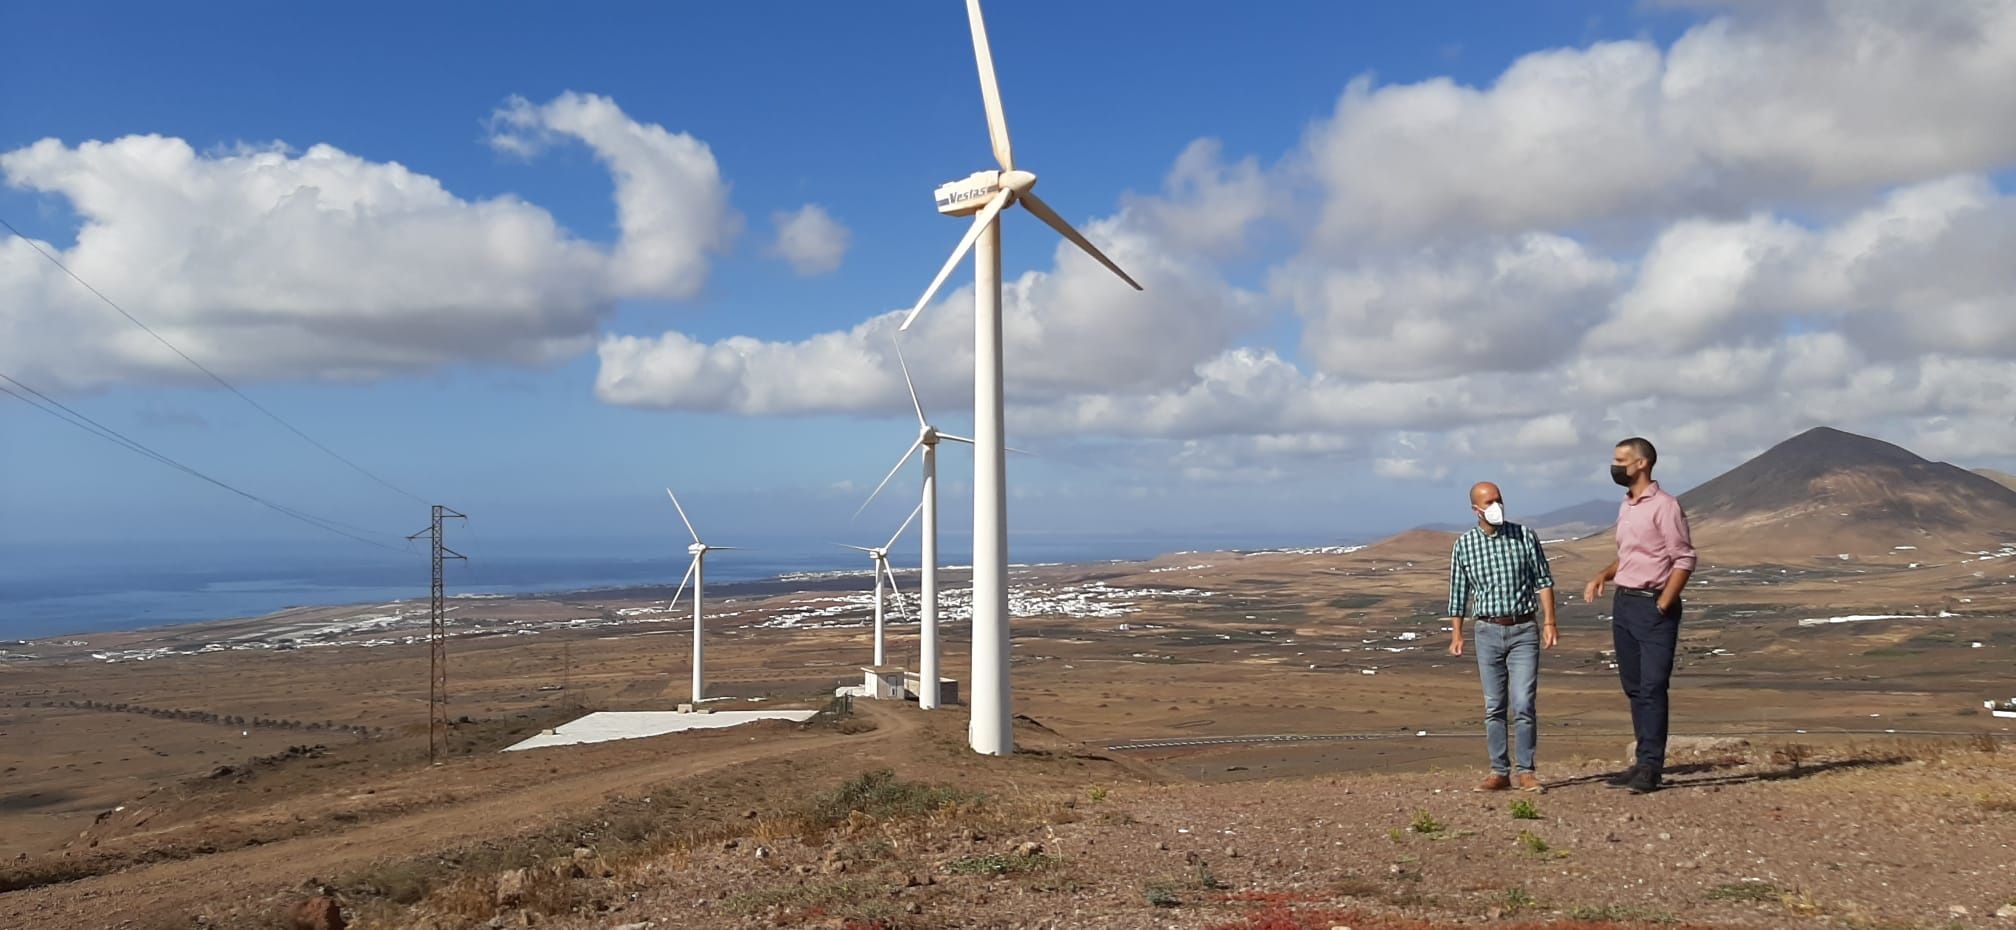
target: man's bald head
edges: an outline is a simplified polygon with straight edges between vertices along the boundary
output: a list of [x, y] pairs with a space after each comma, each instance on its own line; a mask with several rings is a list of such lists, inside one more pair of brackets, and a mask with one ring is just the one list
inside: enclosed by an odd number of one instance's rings
[[1480, 509], [1494, 502], [1502, 503], [1502, 495], [1498, 486], [1490, 482], [1479, 482], [1470, 489], [1470, 499], [1473, 506]]

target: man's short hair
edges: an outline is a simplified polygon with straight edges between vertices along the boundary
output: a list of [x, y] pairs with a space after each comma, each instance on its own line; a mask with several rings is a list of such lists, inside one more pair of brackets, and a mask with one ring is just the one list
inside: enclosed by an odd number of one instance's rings
[[1617, 448], [1629, 448], [1634, 455], [1645, 460], [1648, 467], [1656, 466], [1657, 460], [1657, 451], [1650, 441], [1641, 437], [1632, 437], [1617, 443]]

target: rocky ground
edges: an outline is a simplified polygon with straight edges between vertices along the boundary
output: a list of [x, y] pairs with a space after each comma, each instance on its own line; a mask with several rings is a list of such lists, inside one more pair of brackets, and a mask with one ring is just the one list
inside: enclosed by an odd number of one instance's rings
[[[821, 825], [756, 819], [742, 832], [607, 868], [591, 843], [571, 858], [514, 876], [500, 907], [495, 880], [475, 877], [457, 893], [360, 927], [535, 926], [565, 928], [773, 927], [1174, 928], [1402, 928], [1470, 924], [1927, 927], [2016, 925], [2016, 753], [1950, 745], [1892, 743], [1809, 757], [1795, 747], [1728, 746], [1677, 765], [1668, 790], [1638, 798], [1599, 784], [1605, 765], [1580, 764], [1554, 771], [1545, 795], [1474, 794], [1468, 771], [1210, 786], [1085, 786], [1081, 791], [907, 807], [901, 791], [856, 791], [852, 807]], [[543, 914], [516, 889], [543, 869], [585, 875], [548, 889]]]

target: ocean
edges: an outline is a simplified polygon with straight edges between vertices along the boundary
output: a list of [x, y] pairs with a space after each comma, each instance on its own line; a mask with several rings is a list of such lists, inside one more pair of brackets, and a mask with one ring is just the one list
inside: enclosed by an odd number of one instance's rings
[[[317, 542], [233, 543], [0, 543], [0, 639], [17, 640], [263, 615], [289, 607], [374, 603], [426, 597], [431, 579], [427, 551], [419, 542], [409, 554]], [[689, 562], [683, 546], [662, 538], [641, 540], [535, 541], [473, 539], [465, 536], [450, 542], [470, 560], [445, 564], [445, 585], [451, 593], [524, 594], [678, 584]], [[1356, 540], [1200, 535], [1032, 535], [1011, 537], [1010, 556], [1017, 563], [1072, 563], [1140, 559], [1180, 550], [1241, 550], [1350, 544]], [[709, 555], [709, 585], [768, 580], [793, 573], [867, 569], [866, 556], [823, 539], [761, 537], [735, 540], [747, 548]], [[970, 536], [947, 532], [941, 544], [941, 566], [969, 563]], [[893, 564], [915, 566], [915, 541], [892, 554]]]

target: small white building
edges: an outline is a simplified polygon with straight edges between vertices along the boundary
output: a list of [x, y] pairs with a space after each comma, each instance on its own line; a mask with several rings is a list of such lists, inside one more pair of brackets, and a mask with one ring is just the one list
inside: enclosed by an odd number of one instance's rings
[[[939, 699], [941, 704], [954, 705], [959, 703], [958, 680], [950, 678], [939, 677]], [[917, 672], [911, 671], [904, 674], [904, 683], [910, 699], [915, 700], [921, 691], [921, 675]]]
[[907, 694], [905, 669], [898, 666], [883, 665], [863, 667], [865, 697], [881, 700], [904, 700]]

